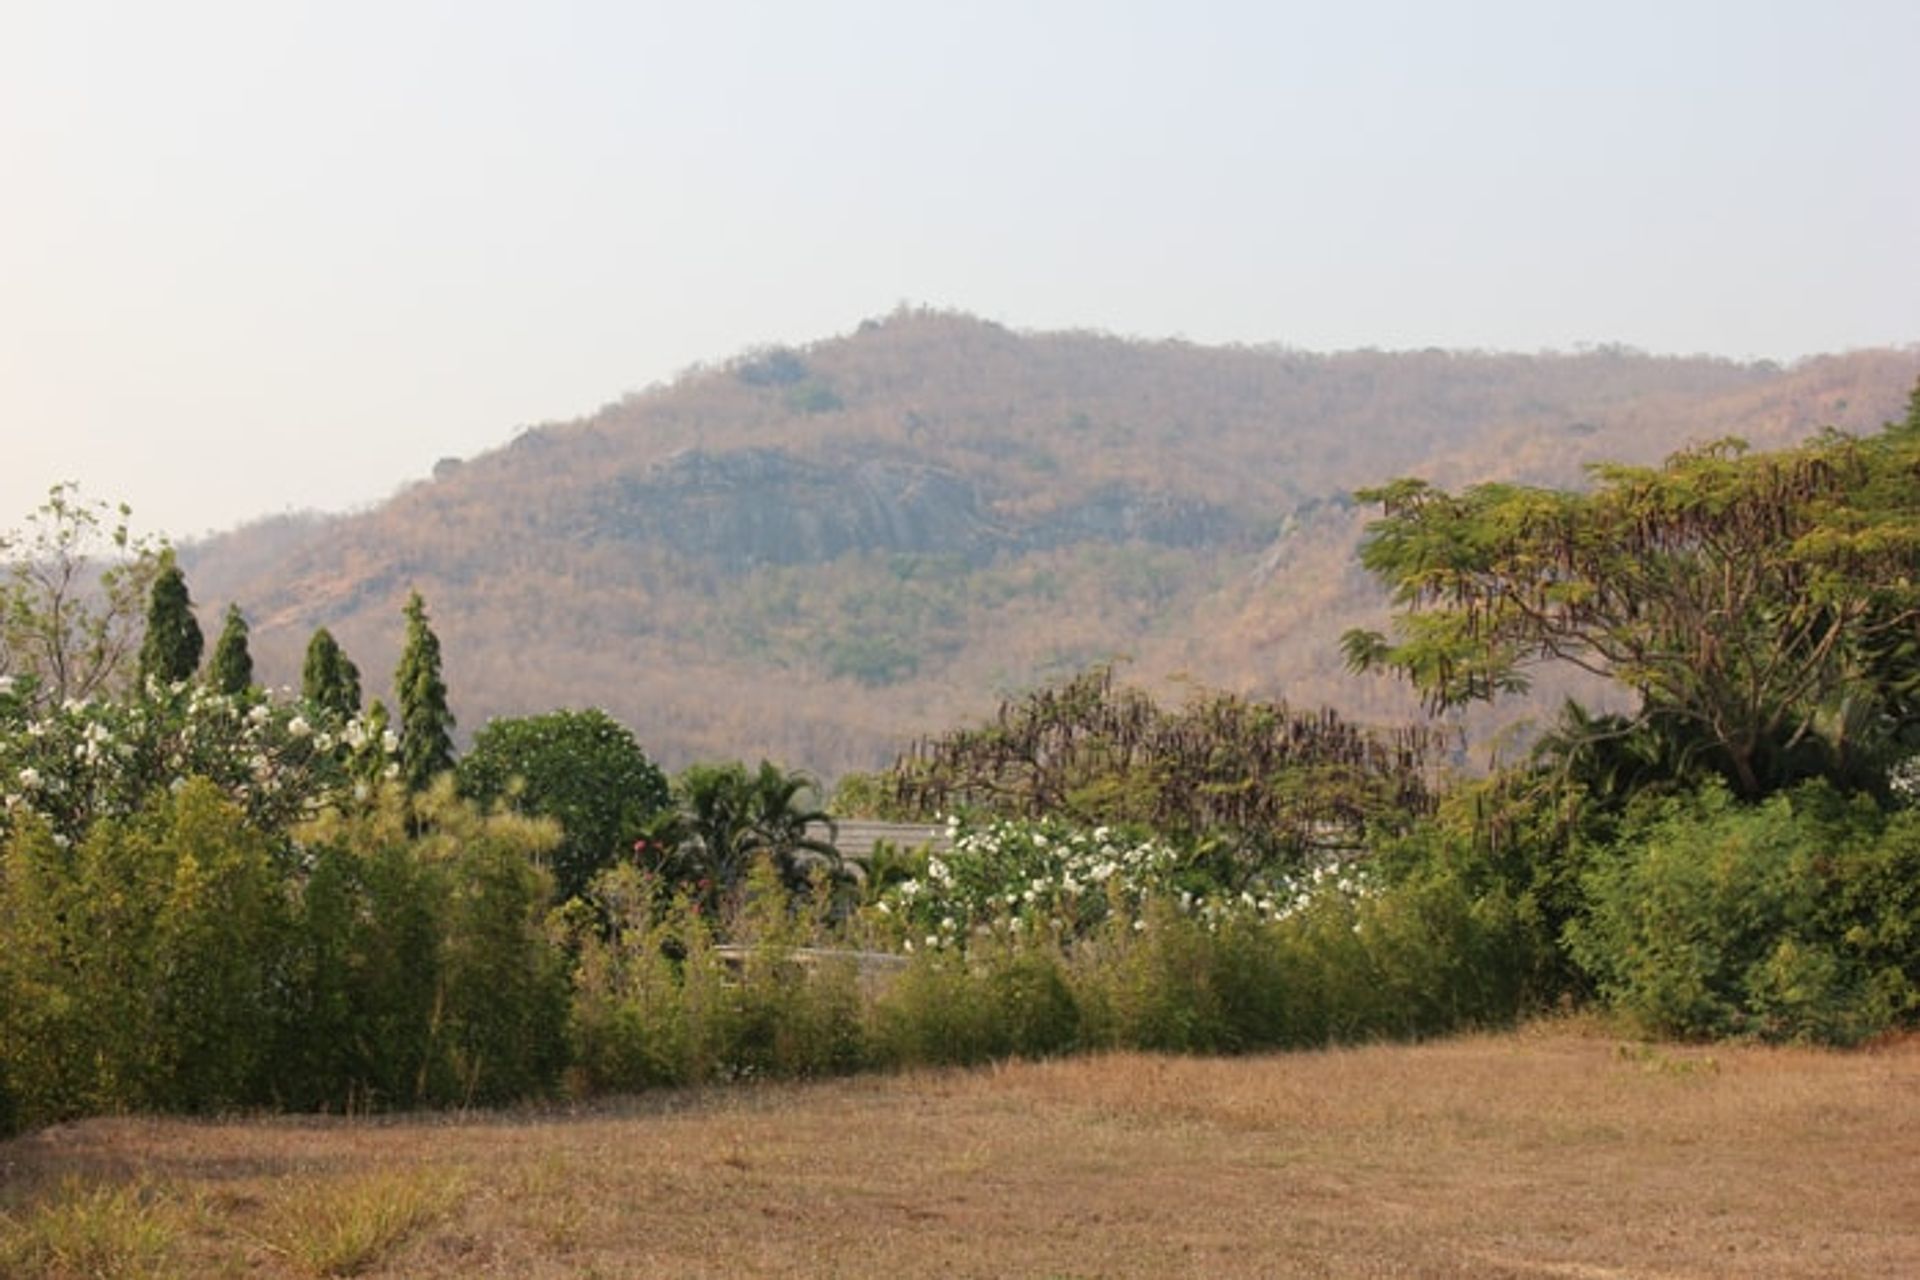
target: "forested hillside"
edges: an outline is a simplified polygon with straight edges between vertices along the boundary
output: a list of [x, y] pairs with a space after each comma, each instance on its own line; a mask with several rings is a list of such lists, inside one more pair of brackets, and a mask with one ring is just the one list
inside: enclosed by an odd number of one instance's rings
[[1866, 431], [1899, 414], [1920, 363], [1920, 350], [1860, 352], [1782, 367], [1604, 349], [1569, 355], [1362, 351], [1336, 354], [1137, 342], [1086, 333], [1024, 334], [963, 316], [904, 310], [812, 347], [756, 351], [625, 398], [580, 421], [526, 427], [501, 449], [445, 463], [372, 511], [266, 522], [184, 549], [182, 559], [207, 619], [234, 600], [248, 613], [261, 678], [297, 684], [299, 656], [315, 627], [328, 626], [380, 689], [400, 646], [402, 601], [417, 587], [431, 604], [460, 724], [470, 734], [491, 716], [600, 705], [628, 724], [663, 762], [764, 754], [828, 774], [881, 762], [909, 737], [982, 714], [1000, 694], [1111, 657], [1131, 658], [1133, 678], [1158, 686], [1188, 680], [1381, 718], [1412, 710], [1402, 688], [1342, 673], [1339, 634], [1384, 621], [1384, 601], [1352, 556], [1364, 520], [1349, 491], [1409, 472], [1452, 486], [1490, 477], [1572, 485], [1590, 460], [1654, 461], [1685, 443], [1738, 434], [1761, 448], [1794, 441], [1825, 425]]

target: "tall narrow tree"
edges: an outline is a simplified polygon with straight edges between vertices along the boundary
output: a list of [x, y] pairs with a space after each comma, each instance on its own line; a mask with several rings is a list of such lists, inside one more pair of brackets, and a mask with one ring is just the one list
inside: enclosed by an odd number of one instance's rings
[[192, 611], [192, 603], [184, 576], [170, 550], [163, 553], [161, 569], [151, 588], [144, 639], [138, 654], [138, 677], [143, 688], [150, 679], [164, 684], [189, 680], [198, 668], [204, 645], [204, 638]]
[[360, 671], [324, 626], [314, 633], [307, 648], [302, 673], [302, 695], [309, 704], [342, 720], [349, 719], [361, 710]]
[[244, 693], [253, 683], [253, 666], [248, 645], [249, 628], [237, 604], [230, 604], [209, 665], [208, 684], [219, 693], [236, 696]]
[[442, 678], [440, 644], [428, 621], [423, 599], [417, 591], [412, 594], [405, 609], [408, 631], [395, 679], [395, 694], [399, 705], [400, 775], [408, 790], [423, 791], [434, 778], [453, 767], [452, 730], [456, 721], [447, 706], [447, 689]]

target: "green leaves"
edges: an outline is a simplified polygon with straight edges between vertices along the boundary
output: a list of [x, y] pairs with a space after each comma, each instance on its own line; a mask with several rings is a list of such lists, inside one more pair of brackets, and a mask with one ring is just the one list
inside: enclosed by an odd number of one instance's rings
[[[1435, 711], [1525, 688], [1528, 667], [1559, 662], [1616, 679], [1640, 694], [1643, 714], [1685, 723], [1709, 745], [1719, 767], [1742, 794], [1757, 795], [1811, 771], [1838, 777], [1858, 766], [1859, 734], [1844, 743], [1822, 732], [1838, 702], [1875, 705], [1866, 725], [1875, 741], [1892, 742], [1917, 727], [1888, 694], [1911, 677], [1886, 659], [1881, 637], [1911, 631], [1920, 617], [1920, 440], [1893, 430], [1866, 440], [1828, 432], [1795, 449], [1755, 454], [1733, 439], [1677, 453], [1661, 467], [1598, 466], [1592, 492], [1570, 493], [1504, 484], [1475, 486], [1456, 496], [1414, 479], [1364, 493], [1384, 508], [1362, 547], [1362, 563], [1386, 585], [1400, 611], [1392, 638], [1356, 630], [1342, 640], [1351, 670], [1394, 670], [1412, 682]], [[1809, 759], [1808, 744], [1825, 744], [1825, 760]]]
[[410, 791], [424, 791], [437, 776], [453, 768], [454, 757], [451, 733], [456, 721], [447, 704], [447, 689], [441, 675], [440, 642], [429, 624], [422, 596], [413, 591], [405, 609], [407, 628], [403, 651], [395, 676], [395, 692], [400, 711], [400, 777]]

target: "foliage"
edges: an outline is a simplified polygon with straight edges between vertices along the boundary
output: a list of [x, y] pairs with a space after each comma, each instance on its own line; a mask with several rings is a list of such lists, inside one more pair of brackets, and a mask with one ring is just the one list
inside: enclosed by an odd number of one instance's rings
[[166, 684], [191, 680], [198, 669], [204, 643], [202, 633], [193, 614], [189, 591], [183, 575], [170, 550], [162, 553], [161, 567], [151, 587], [144, 637], [139, 652], [137, 668], [139, 684], [144, 687], [150, 681]]
[[541, 923], [552, 886], [536, 864], [560, 838], [553, 823], [506, 814], [485, 815], [455, 796], [449, 781], [412, 796], [388, 787], [374, 806], [324, 816], [302, 836], [316, 863], [298, 917], [305, 1005], [289, 1028], [289, 1041], [331, 1055], [309, 1067], [308, 1086], [328, 1103], [392, 1106], [497, 1102], [551, 1091], [565, 1062], [566, 977], [562, 958], [548, 943]]
[[[756, 858], [767, 857], [791, 891], [803, 891], [817, 878], [831, 880], [846, 873], [831, 839], [832, 819], [818, 804], [818, 783], [804, 772], [788, 772], [764, 760], [754, 772], [738, 762], [692, 764], [673, 780], [677, 810], [651, 823], [646, 845], [654, 852], [653, 866], [673, 884], [695, 886], [699, 900], [713, 909], [738, 892]], [[828, 831], [826, 840], [809, 833], [816, 824]]]
[[1920, 706], [1904, 693], [1920, 681], [1920, 649], [1913, 640], [1920, 600], [1920, 421], [1863, 440], [1829, 432], [1794, 449], [1752, 454], [1734, 440], [1676, 454], [1662, 467], [1595, 467], [1599, 486], [1587, 494], [1487, 483], [1455, 495], [1411, 478], [1360, 495], [1383, 506], [1362, 547], [1363, 564], [1391, 588], [1400, 611], [1395, 642], [1371, 632], [1349, 631], [1344, 642], [1351, 667], [1391, 669], [1407, 677], [1437, 709], [1525, 688], [1528, 668], [1542, 662], [1564, 663], [1620, 681], [1640, 696], [1639, 721], [1670, 752], [1698, 756], [1750, 798], [1812, 775], [1847, 783], [1876, 779], [1920, 731]]
[[1162, 711], [1144, 692], [1116, 687], [1110, 667], [1099, 667], [1004, 705], [992, 723], [919, 743], [890, 771], [893, 803], [903, 811], [932, 814], [974, 807], [1006, 817], [1058, 816], [1077, 825], [1138, 824], [1188, 842], [1210, 840], [1233, 853], [1232, 871], [1246, 876], [1274, 862], [1303, 863], [1317, 850], [1359, 848], [1376, 828], [1393, 828], [1432, 808], [1428, 769], [1443, 740], [1435, 731], [1410, 727], [1386, 735], [1357, 728], [1330, 711], [1307, 714], [1221, 692], [1198, 697], [1176, 712]]
[[641, 749], [630, 731], [599, 710], [558, 710], [540, 716], [492, 720], [475, 737], [472, 747], [459, 762], [456, 776], [460, 792], [485, 806], [504, 801], [518, 812], [557, 819], [565, 835], [550, 859], [560, 900], [583, 895], [594, 876], [645, 836], [652, 821], [672, 803], [667, 780]]
[[0, 552], [9, 557], [0, 572], [0, 675], [18, 679], [35, 709], [114, 692], [129, 680], [141, 637], [143, 607], [162, 568], [163, 545], [131, 533], [129, 507], [82, 499], [73, 484], [55, 484], [26, 531], [0, 536]]
[[417, 591], [412, 593], [405, 608], [407, 626], [404, 646], [395, 676], [395, 695], [398, 703], [401, 779], [411, 791], [424, 791], [437, 776], [453, 768], [454, 756], [451, 734], [456, 721], [447, 704], [447, 689], [441, 675], [440, 643], [428, 620], [423, 599]]
[[1920, 1002], [1920, 816], [1908, 810], [1888, 818], [1866, 798], [1843, 799], [1823, 783], [1809, 783], [1756, 804], [1741, 804], [1718, 782], [1696, 793], [1667, 799], [1638, 821], [1587, 876], [1590, 914], [1568, 926], [1572, 954], [1592, 975], [1602, 995], [1653, 1033], [1691, 1038], [1734, 1036], [1850, 1043], [1912, 1018]]
[[102, 820], [69, 852], [42, 823], [30, 822], [16, 830], [7, 850], [0, 896], [0, 990], [9, 1089], [24, 1118], [37, 1121], [118, 1109], [211, 1110], [255, 1100], [262, 1095], [283, 910], [267, 837], [251, 828], [211, 784], [195, 779], [173, 796], [163, 795], [135, 818]]
[[327, 629], [323, 627], [315, 631], [306, 649], [302, 670], [302, 698], [317, 711], [342, 723], [360, 714], [362, 695], [359, 670]]
[[218, 692], [231, 696], [243, 695], [253, 684], [253, 664], [248, 645], [249, 628], [237, 604], [230, 604], [224, 617], [223, 627], [216, 643], [207, 674], [208, 683]]
[[724, 958], [718, 949], [718, 922], [683, 893], [663, 912], [656, 909], [661, 887], [630, 863], [611, 868], [595, 882], [593, 909], [580, 911], [579, 920], [612, 919], [612, 930], [577, 922], [570, 941], [577, 958], [571, 1036], [577, 1085], [588, 1090], [620, 1089], [766, 1076], [812, 1076], [867, 1066], [863, 1000], [851, 958], [803, 965], [799, 952], [812, 927], [807, 914], [790, 911], [790, 897], [769, 860], [762, 858], [751, 872], [731, 928], [744, 947]]

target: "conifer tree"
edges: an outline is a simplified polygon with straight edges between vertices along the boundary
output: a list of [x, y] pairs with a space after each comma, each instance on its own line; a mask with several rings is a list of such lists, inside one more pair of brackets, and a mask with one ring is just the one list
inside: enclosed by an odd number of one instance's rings
[[185, 578], [169, 550], [150, 592], [145, 636], [138, 655], [138, 676], [143, 689], [149, 679], [165, 684], [189, 680], [198, 668], [204, 645], [204, 638], [192, 611], [192, 604]]
[[359, 670], [327, 629], [322, 627], [313, 634], [306, 651], [302, 674], [302, 695], [308, 703], [343, 720], [349, 719], [360, 711], [362, 698]]
[[253, 666], [248, 645], [249, 628], [237, 604], [230, 604], [209, 665], [208, 684], [218, 692], [232, 696], [243, 694], [253, 683]]
[[399, 705], [400, 773], [402, 782], [411, 791], [424, 791], [436, 776], [453, 768], [452, 730], [456, 721], [447, 706], [447, 690], [441, 675], [440, 644], [427, 619], [424, 601], [417, 591], [412, 594], [405, 609], [407, 635], [395, 679], [395, 695]]

